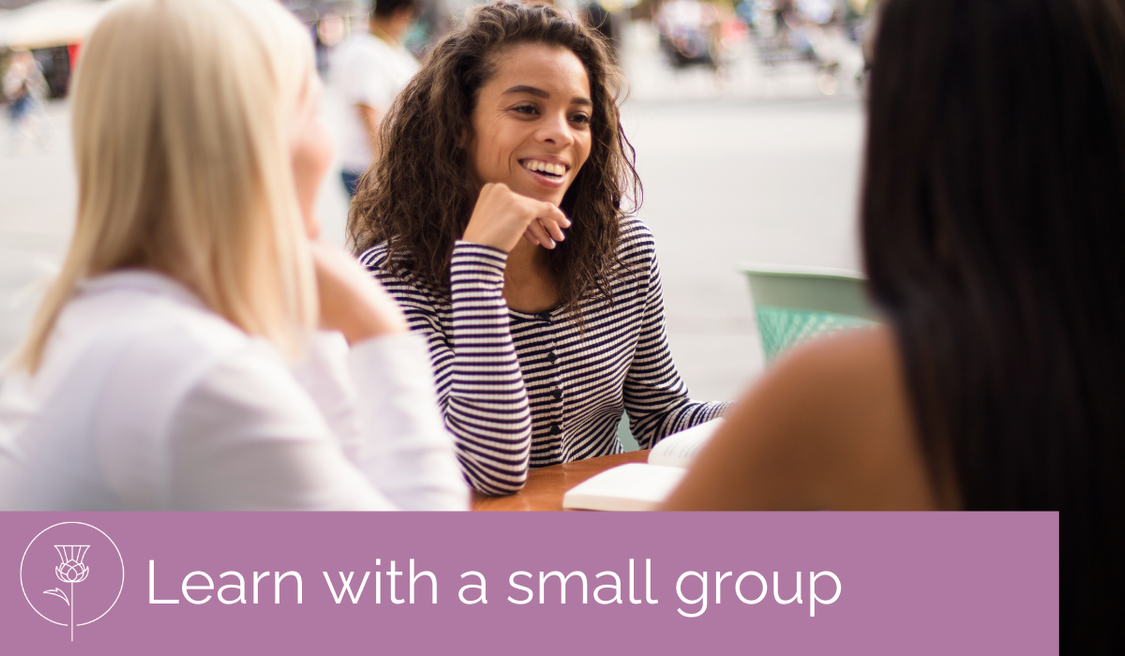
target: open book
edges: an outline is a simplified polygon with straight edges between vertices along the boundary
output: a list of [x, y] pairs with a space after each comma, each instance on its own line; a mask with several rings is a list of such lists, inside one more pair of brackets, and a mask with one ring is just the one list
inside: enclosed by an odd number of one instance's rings
[[596, 475], [566, 492], [562, 503], [565, 509], [628, 511], [655, 510], [680, 482], [690, 463], [708, 441], [723, 420], [716, 419], [666, 437], [653, 448], [648, 457], [648, 464], [632, 463], [612, 468]]

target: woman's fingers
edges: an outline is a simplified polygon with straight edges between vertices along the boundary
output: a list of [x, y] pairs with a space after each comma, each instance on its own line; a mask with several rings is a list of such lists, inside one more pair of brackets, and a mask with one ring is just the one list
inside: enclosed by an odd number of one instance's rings
[[545, 227], [542, 221], [538, 219], [534, 219], [529, 225], [526, 232], [530, 234], [537, 240], [538, 245], [548, 249], [553, 249], [556, 245], [556, 241]]
[[563, 241], [565, 238], [565, 234], [561, 226], [556, 220], [539, 218], [536, 222], [540, 224], [554, 241]]
[[517, 194], [501, 183], [484, 184], [462, 240], [494, 247], [507, 251], [515, 247], [522, 235], [529, 243], [551, 249], [565, 238], [564, 228], [570, 228], [570, 222], [562, 211], [554, 205]]
[[564, 228], [569, 228], [571, 223], [564, 213], [557, 207], [549, 203], [540, 203], [538, 221], [554, 241], [563, 241], [565, 238]]
[[549, 203], [542, 203], [544, 213], [541, 218], [546, 218], [552, 220], [563, 228], [568, 228], [571, 226], [571, 222], [563, 211], [556, 206]]
[[565, 234], [563, 229], [570, 227], [570, 221], [561, 210], [552, 204], [535, 201], [530, 202], [535, 206], [531, 208], [537, 217], [529, 223], [528, 231], [536, 237], [541, 246], [551, 249], [555, 247], [556, 243], [565, 240]]

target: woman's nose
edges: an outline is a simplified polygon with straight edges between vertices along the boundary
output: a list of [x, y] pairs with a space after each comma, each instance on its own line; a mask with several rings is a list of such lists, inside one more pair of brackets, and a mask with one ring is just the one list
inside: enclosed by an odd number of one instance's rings
[[541, 124], [539, 132], [539, 138], [544, 141], [552, 144], [556, 146], [565, 146], [570, 145], [573, 141], [573, 137], [570, 124], [565, 113], [546, 115]]

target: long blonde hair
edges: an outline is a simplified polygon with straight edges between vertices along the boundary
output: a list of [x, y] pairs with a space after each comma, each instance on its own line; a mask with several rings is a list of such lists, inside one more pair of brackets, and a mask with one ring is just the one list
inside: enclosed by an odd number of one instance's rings
[[294, 354], [317, 317], [315, 281], [294, 185], [289, 147], [294, 121], [317, 85], [311, 42], [303, 28], [279, 3], [271, 0], [124, 0], [102, 20], [84, 46], [76, 78], [72, 106], [74, 145], [79, 190], [76, 230], [60, 274], [41, 305], [15, 363], [35, 372], [57, 317], [81, 279], [120, 269], [139, 268], [161, 271], [190, 287], [210, 308], [250, 334], [266, 337], [286, 353]]

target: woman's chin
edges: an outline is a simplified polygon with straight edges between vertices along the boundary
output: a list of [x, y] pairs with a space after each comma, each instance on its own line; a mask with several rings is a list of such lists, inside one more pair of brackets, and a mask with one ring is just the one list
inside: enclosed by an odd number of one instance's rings
[[566, 189], [553, 189], [547, 190], [541, 189], [528, 189], [516, 190], [517, 193], [539, 201], [546, 202], [559, 207], [564, 197]]
[[511, 190], [520, 195], [557, 206], [561, 203], [570, 184], [552, 185], [538, 184], [533, 180], [518, 178], [498, 181], [507, 185]]

